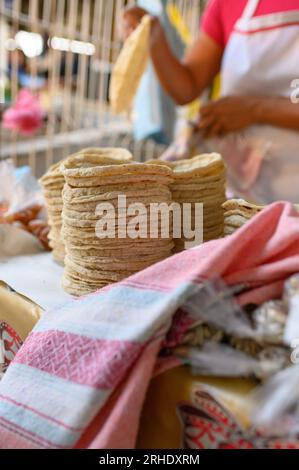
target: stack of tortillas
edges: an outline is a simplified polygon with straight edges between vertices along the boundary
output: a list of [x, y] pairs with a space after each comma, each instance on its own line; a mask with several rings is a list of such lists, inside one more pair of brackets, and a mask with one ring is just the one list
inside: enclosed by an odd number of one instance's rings
[[[253, 204], [243, 199], [231, 199], [226, 201], [223, 205], [224, 211], [224, 234], [225, 236], [233, 234], [234, 232], [245, 224], [264, 209], [267, 206], [257, 205]], [[299, 204], [294, 204], [295, 210], [299, 211]]]
[[137, 92], [139, 84], [146, 67], [149, 56], [149, 44], [151, 24], [151, 19], [149, 15], [145, 15], [139, 26], [132, 33], [126, 41], [116, 62], [113, 69], [110, 86], [110, 102], [113, 113], [121, 113], [130, 110], [133, 100]]
[[234, 233], [237, 229], [241, 227], [265, 207], [252, 204], [242, 199], [232, 199], [227, 201], [222, 205], [225, 211], [224, 216], [224, 235], [226, 236]]
[[[223, 236], [224, 224], [224, 211], [222, 206], [226, 199], [226, 173], [224, 161], [220, 155], [214, 153], [200, 155], [188, 160], [184, 160], [173, 162], [155, 161], [156, 164], [165, 165], [173, 170], [175, 180], [171, 187], [173, 201], [178, 202], [181, 206], [181, 212], [184, 212], [184, 204], [189, 203], [191, 208], [191, 216], [192, 228], [195, 229], [195, 217], [196, 203], [203, 203], [203, 220], [201, 226], [203, 230], [203, 240], [204, 242], [221, 237]], [[183, 251], [186, 247], [186, 242], [190, 242], [184, 234], [184, 228], [182, 223], [182, 238], [174, 239], [175, 245], [175, 252]]]
[[[173, 247], [172, 234], [163, 233], [162, 226], [158, 226], [157, 237], [152, 238], [149, 228], [149, 220], [148, 215], [151, 203], [171, 203], [171, 194], [169, 186], [173, 179], [171, 170], [153, 165], [130, 162], [130, 153], [122, 149], [104, 149], [93, 155], [81, 153], [68, 158], [60, 167], [66, 182], [63, 192], [63, 227], [62, 231], [66, 249], [65, 268], [62, 287], [69, 293], [75, 295], [87, 294], [107, 285], [121, 280], [169, 256]], [[136, 222], [136, 208], [131, 204], [143, 204], [145, 212]], [[126, 198], [125, 206], [120, 206], [118, 197]]]
[[51, 228], [48, 236], [49, 240], [49, 244], [53, 251], [52, 252], [53, 258], [59, 263], [63, 264], [65, 255], [64, 244], [61, 237], [62, 218], [61, 217], [63, 203], [62, 202], [62, 192], [65, 181], [60, 169], [61, 162], [50, 167], [46, 174], [39, 180], [42, 187], [48, 214], [48, 222]]

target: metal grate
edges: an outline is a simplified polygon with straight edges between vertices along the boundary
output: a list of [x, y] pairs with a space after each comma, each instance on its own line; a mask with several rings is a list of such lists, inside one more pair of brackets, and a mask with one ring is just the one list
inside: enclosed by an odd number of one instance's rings
[[[0, 29], [6, 32], [0, 46], [0, 70], [6, 68], [9, 54], [11, 66], [10, 80], [11, 99], [13, 103], [19, 90], [19, 80], [20, 54], [10, 52], [5, 50], [8, 38], [14, 38], [16, 33], [21, 30], [39, 34], [43, 37], [45, 53], [41, 56], [26, 59], [27, 72], [33, 82], [41, 73], [45, 73], [45, 82], [40, 94], [47, 112], [47, 118], [38, 136], [26, 138], [4, 129], [0, 130], [2, 158], [12, 157], [17, 165], [29, 164], [38, 177], [49, 165], [84, 145], [123, 145], [133, 149], [137, 158], [142, 160], [158, 156], [162, 149], [150, 142], [134, 143], [131, 137], [131, 126], [129, 116], [120, 118], [111, 114], [108, 101], [108, 92], [110, 72], [121, 46], [118, 36], [118, 19], [120, 10], [127, 4], [126, 0], [0, 0]], [[170, 2], [177, 6], [193, 35], [197, 31], [202, 1], [197, 0], [174, 0]]]

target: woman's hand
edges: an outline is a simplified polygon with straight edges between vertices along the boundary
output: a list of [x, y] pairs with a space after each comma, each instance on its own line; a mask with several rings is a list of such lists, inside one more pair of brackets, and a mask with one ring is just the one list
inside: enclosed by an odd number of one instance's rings
[[259, 99], [255, 97], [233, 96], [219, 99], [219, 100], [203, 106], [200, 111], [200, 118], [198, 126], [203, 132], [205, 137], [221, 136], [227, 133], [241, 130], [257, 122], [256, 111]]
[[122, 41], [125, 41], [130, 35], [137, 27], [142, 19], [144, 15], [148, 14], [149, 13], [145, 10], [139, 7], [131, 7], [133, 8], [128, 8], [123, 10], [121, 15], [120, 30], [120, 36]]

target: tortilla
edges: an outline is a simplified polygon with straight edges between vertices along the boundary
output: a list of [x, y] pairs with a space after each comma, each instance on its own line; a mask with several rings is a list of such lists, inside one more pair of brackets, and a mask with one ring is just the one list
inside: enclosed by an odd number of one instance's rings
[[151, 26], [151, 16], [145, 15], [140, 24], [127, 39], [113, 68], [110, 86], [110, 100], [112, 111], [118, 114], [130, 110], [134, 98], [138, 90], [139, 84], [147, 64], [149, 56], [149, 46]]

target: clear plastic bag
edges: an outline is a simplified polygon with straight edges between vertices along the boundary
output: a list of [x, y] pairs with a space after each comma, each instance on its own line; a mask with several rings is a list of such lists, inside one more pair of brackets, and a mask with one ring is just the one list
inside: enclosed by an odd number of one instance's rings
[[299, 276], [298, 274], [291, 277], [285, 284], [284, 295], [283, 299], [288, 313], [286, 317], [285, 326], [283, 333], [283, 339], [284, 343], [290, 346], [289, 353], [291, 366], [279, 372], [275, 375], [265, 384], [257, 389], [252, 396], [252, 418], [254, 423], [258, 426], [262, 426], [270, 430], [275, 429], [279, 430], [282, 434], [286, 432], [290, 432], [297, 435], [299, 431]]
[[286, 433], [295, 435], [299, 433], [299, 365], [295, 365], [287, 368], [279, 372], [268, 380], [264, 385], [255, 390], [251, 397], [251, 417], [253, 424], [257, 427], [261, 427], [270, 432], [278, 433], [282, 435]]
[[37, 181], [32, 174], [29, 167], [15, 168], [12, 162], [5, 160], [0, 162], [0, 224], [9, 224], [26, 231], [39, 239], [45, 249], [49, 250], [48, 239], [49, 227], [47, 223], [47, 215], [41, 190]]
[[249, 338], [254, 336], [254, 332], [248, 318], [243, 310], [238, 305], [234, 297], [240, 290], [244, 289], [244, 286], [239, 286], [229, 287], [219, 278], [215, 278], [210, 281], [203, 284], [200, 290], [195, 294], [184, 304], [183, 309], [186, 312], [195, 320], [195, 325], [206, 323], [224, 331], [225, 332], [240, 337], [245, 337]]
[[285, 285], [284, 298], [288, 306], [288, 315], [284, 332], [284, 342], [293, 348], [299, 347], [299, 274], [290, 278]]
[[185, 303], [181, 309], [192, 319], [192, 326], [186, 333], [179, 347], [175, 348], [173, 352], [181, 359], [191, 365], [195, 374], [205, 374], [215, 376], [246, 377], [253, 376], [263, 381], [289, 365], [290, 353], [288, 348], [284, 347], [282, 340], [286, 316], [284, 302], [278, 301], [269, 302], [249, 313], [245, 312], [236, 302], [235, 295], [244, 289], [243, 285], [231, 287], [226, 286], [222, 280], [217, 278], [202, 284], [198, 290]]
[[0, 203], [5, 203], [8, 207], [5, 215], [12, 215], [34, 206], [42, 208], [44, 203], [40, 187], [37, 181], [32, 174], [28, 166], [21, 169], [16, 169], [11, 161], [5, 160], [0, 162], [0, 179], [1, 183], [0, 188]]
[[187, 362], [190, 362], [192, 366], [192, 373], [195, 375], [208, 375], [220, 377], [246, 377], [254, 375], [259, 377], [261, 374], [259, 362], [255, 359], [246, 355], [242, 352], [238, 351], [227, 345], [213, 342], [207, 342], [200, 348], [176, 348], [176, 355]]
[[[252, 394], [248, 396], [248, 412], [253, 429], [263, 430], [263, 436], [290, 437], [299, 435], [299, 340], [298, 329], [299, 275], [295, 275], [286, 282], [282, 300], [269, 301], [258, 307], [254, 306], [243, 310], [236, 302], [235, 295], [245, 290], [246, 286], [227, 287], [221, 279], [213, 279], [202, 284], [185, 303], [182, 309], [192, 320], [179, 346], [173, 349], [173, 354], [185, 363], [190, 365], [193, 375], [205, 375], [217, 377], [253, 377], [261, 381]], [[296, 335], [298, 342], [291, 348]]]

